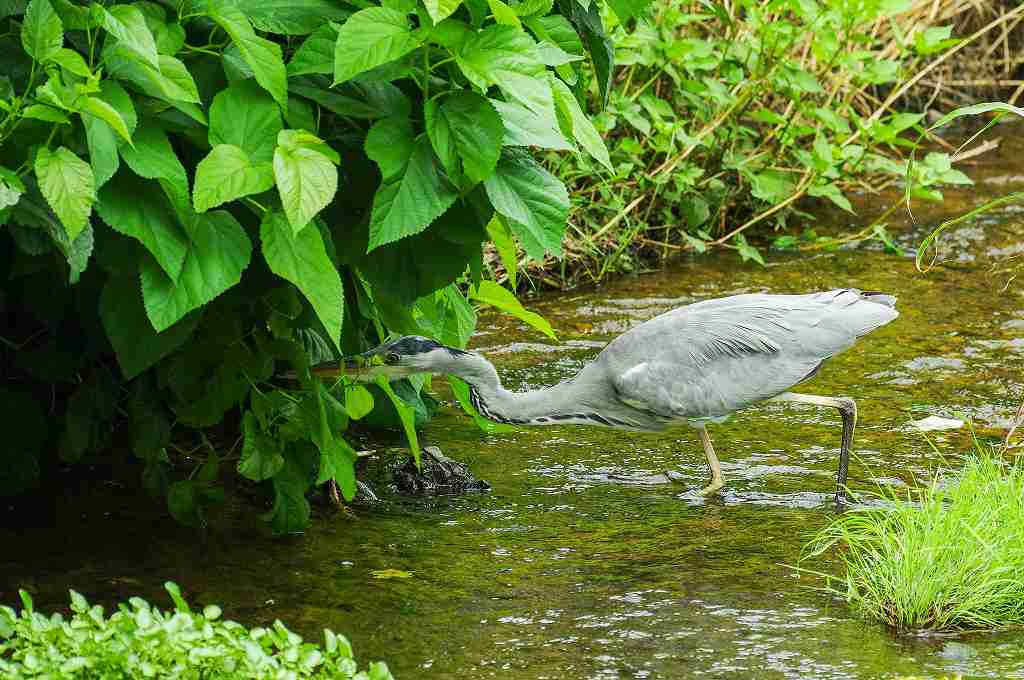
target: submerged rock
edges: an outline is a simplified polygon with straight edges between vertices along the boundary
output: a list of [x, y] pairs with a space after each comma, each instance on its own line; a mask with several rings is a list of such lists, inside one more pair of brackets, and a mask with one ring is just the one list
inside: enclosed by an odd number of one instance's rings
[[961, 428], [964, 424], [964, 420], [945, 418], [933, 415], [910, 423], [916, 429], [923, 432], [953, 430]]
[[410, 457], [406, 459], [405, 463], [393, 471], [393, 480], [399, 492], [409, 495], [420, 496], [448, 495], [490, 490], [490, 485], [485, 481], [477, 479], [464, 464], [444, 456], [439, 447], [429, 446], [421, 449], [420, 468], [416, 467], [415, 461]]
[[382, 490], [388, 489], [401, 495], [421, 497], [465, 494], [463, 493], [488, 491], [492, 488], [488, 482], [476, 478], [465, 464], [447, 457], [437, 446], [426, 446], [421, 449], [420, 464], [418, 469], [409, 449], [396, 447], [379, 450], [360, 452], [360, 494], [363, 500], [375, 501]]

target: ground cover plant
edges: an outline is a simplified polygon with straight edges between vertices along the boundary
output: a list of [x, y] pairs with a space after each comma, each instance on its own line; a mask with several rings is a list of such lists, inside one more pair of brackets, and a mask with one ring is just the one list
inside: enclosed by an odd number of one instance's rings
[[[958, 0], [880, 0], [868, 2], [750, 1], [727, 3], [657, 0], [635, 24], [624, 25], [608, 15], [618, 66], [608, 106], [594, 121], [607, 141], [614, 172], [605, 174], [591, 159], [566, 156], [549, 159], [550, 167], [569, 182], [573, 206], [563, 261], [529, 266], [534, 283], [562, 287], [597, 280], [611, 272], [632, 271], [652, 260], [685, 251], [701, 253], [711, 248], [731, 248], [744, 260], [763, 261], [764, 248], [831, 247], [813, 231], [814, 219], [805, 209], [816, 201], [853, 215], [852, 194], [874, 195], [907, 179], [907, 154], [935, 108], [947, 110], [963, 103], [966, 72], [1017, 68], [985, 56], [1019, 38], [1023, 7], [1009, 4], [1004, 8]], [[969, 179], [952, 165], [954, 147], [931, 134], [910, 179], [916, 200], [942, 200], [940, 185], [968, 183]], [[902, 206], [890, 200], [889, 210], [849, 240], [877, 239], [891, 247], [885, 220]], [[966, 66], [963, 55], [983, 51]]]
[[836, 548], [846, 574], [828, 578], [828, 591], [846, 600], [857, 613], [900, 629], [963, 630], [1009, 627], [1024, 625], [1024, 460], [1006, 461], [980, 448], [956, 474], [936, 475], [931, 483], [904, 493], [884, 492], [882, 506], [845, 512], [819, 534], [809, 548], [812, 556]]
[[[121, 450], [141, 462], [143, 483], [182, 523], [204, 526], [209, 505], [221, 501], [226, 468], [271, 489], [273, 506], [265, 516], [277, 533], [299, 531], [309, 522], [308, 490], [324, 483], [352, 498], [355, 453], [344, 434], [351, 421], [402, 426], [415, 441], [414, 425], [430, 416], [418, 382], [365, 388], [322, 385], [310, 377], [308, 366], [374, 345], [390, 333], [421, 333], [463, 347], [475, 324], [474, 304], [493, 304], [549, 330], [506, 290], [482, 277], [482, 243], [492, 240], [503, 254], [518, 244], [535, 258], [559, 254], [569, 206], [566, 186], [532, 157], [530, 147], [573, 148], [607, 165], [607, 152], [585, 111], [587, 90], [598, 107], [610, 95], [613, 54], [599, 4], [586, 0], [422, 0], [354, 1], [200, 0], [85, 3], [74, 0], [0, 1], [0, 354], [5, 440], [0, 445], [0, 496], [32, 490], [44, 468], [85, 463], [131, 468]], [[615, 1], [619, 20], [626, 20], [645, 3]], [[297, 380], [283, 385], [272, 376], [289, 368]]]
[[48, 616], [34, 610], [31, 595], [21, 590], [22, 606], [20, 613], [7, 606], [0, 607], [0, 672], [6, 678], [109, 678], [113, 677], [194, 679], [263, 678], [320, 678], [364, 680], [394, 680], [385, 663], [375, 662], [360, 671], [347, 638], [325, 628], [323, 645], [305, 642], [278, 620], [270, 628], [251, 628], [221, 618], [221, 608], [210, 604], [200, 612], [192, 611], [175, 584], [170, 582], [164, 585], [175, 603], [174, 611], [163, 611], [136, 597], [107, 616], [99, 605], [90, 605], [82, 595], [71, 590], [71, 617], [67, 619], [58, 613]]

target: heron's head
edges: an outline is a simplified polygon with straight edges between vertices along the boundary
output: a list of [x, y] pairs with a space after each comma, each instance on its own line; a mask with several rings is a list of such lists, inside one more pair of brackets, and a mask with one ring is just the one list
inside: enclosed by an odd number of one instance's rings
[[313, 367], [313, 375], [326, 376], [343, 375], [359, 382], [373, 382], [380, 376], [384, 376], [391, 382], [419, 373], [450, 374], [462, 377], [483, 377], [494, 370], [487, 361], [476, 355], [459, 349], [446, 346], [423, 336], [404, 336], [384, 343], [364, 353], [344, 358], [341, 362], [331, 362]]

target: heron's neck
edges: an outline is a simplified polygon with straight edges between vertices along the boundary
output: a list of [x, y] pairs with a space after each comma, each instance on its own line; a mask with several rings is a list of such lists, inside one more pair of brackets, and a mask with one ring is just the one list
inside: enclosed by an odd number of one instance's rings
[[579, 423], [614, 426], [626, 424], [602, 415], [589, 405], [585, 388], [579, 381], [569, 380], [547, 388], [523, 392], [514, 392], [504, 389], [492, 365], [481, 357], [476, 357], [481, 361], [485, 362], [489, 370], [480, 370], [479, 365], [470, 371], [454, 373], [469, 384], [471, 402], [480, 415], [495, 422], [519, 425], [554, 425]]

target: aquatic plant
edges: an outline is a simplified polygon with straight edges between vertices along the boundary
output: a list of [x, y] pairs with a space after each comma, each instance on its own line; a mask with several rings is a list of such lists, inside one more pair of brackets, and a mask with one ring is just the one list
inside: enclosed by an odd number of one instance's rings
[[828, 577], [827, 590], [845, 599], [861, 615], [903, 629], [960, 630], [997, 628], [1024, 625], [1024, 458], [1009, 463], [979, 447], [959, 472], [950, 477], [936, 475], [931, 483], [908, 491], [904, 497], [894, 492], [882, 492], [882, 507], [853, 510], [839, 516], [815, 538], [809, 547], [811, 557], [834, 547], [845, 568], [844, 576]]
[[35, 610], [31, 596], [20, 590], [23, 607], [19, 613], [6, 606], [0, 607], [0, 676], [14, 680], [21, 678], [108, 678], [112, 677], [198, 679], [210, 680], [246, 678], [321, 678], [363, 680], [394, 680], [385, 663], [371, 663], [366, 671], [359, 670], [347, 638], [325, 628], [323, 645], [308, 643], [277, 620], [270, 628], [247, 628], [233, 621], [221, 619], [221, 608], [209, 604], [200, 612], [193, 612], [174, 583], [164, 584], [175, 605], [175, 611], [163, 611], [136, 597], [107, 617], [99, 605], [91, 605], [81, 594], [70, 590], [72, 615], [68, 620], [58, 613], [47, 616]]

